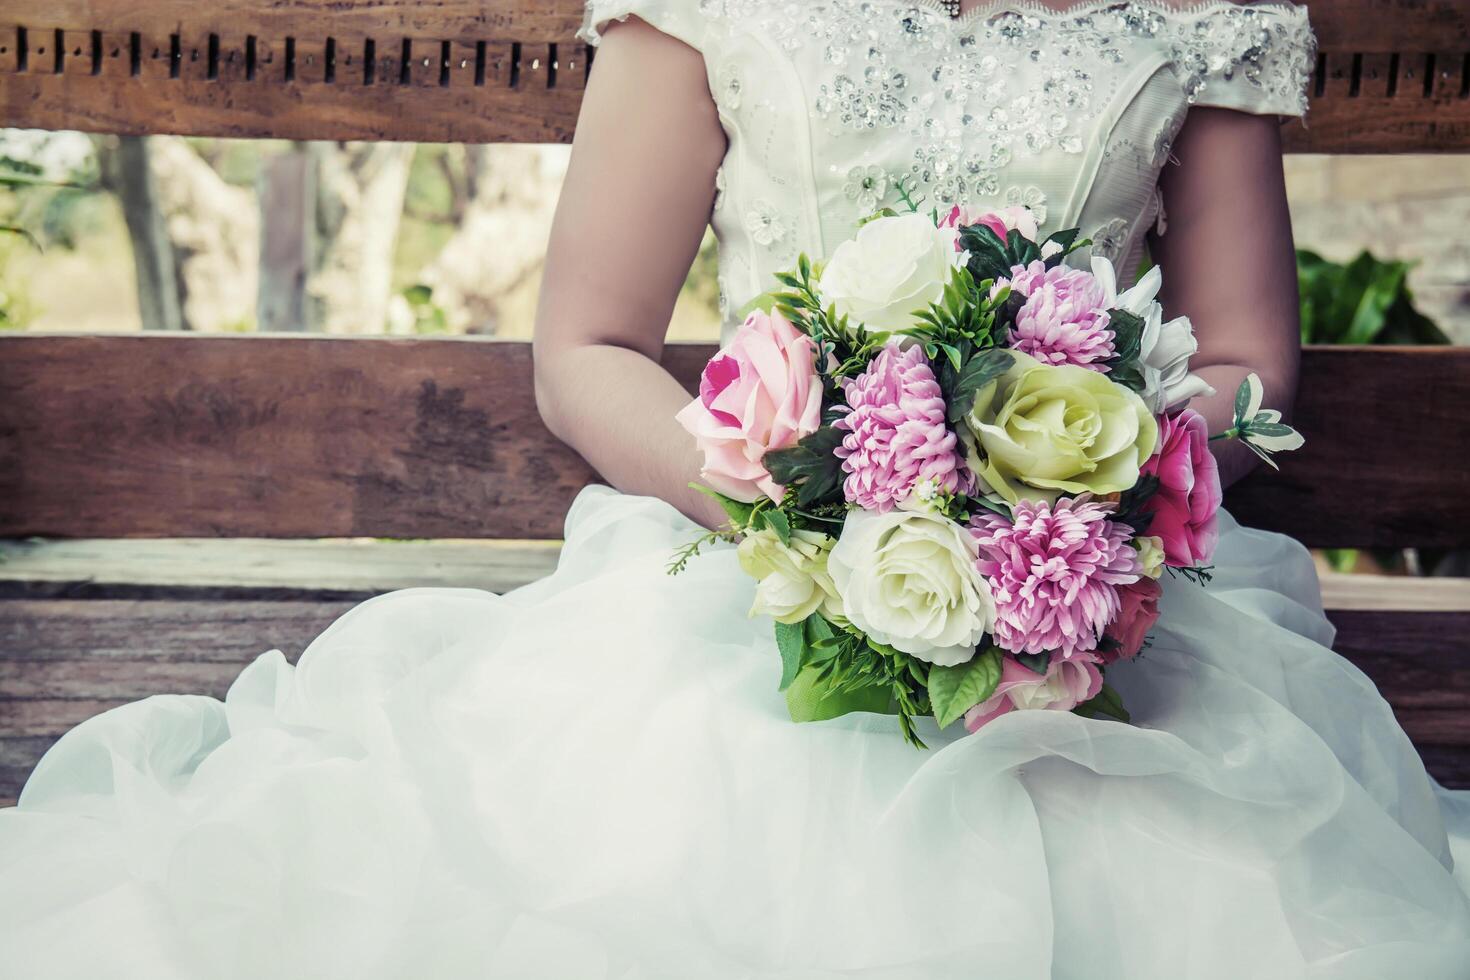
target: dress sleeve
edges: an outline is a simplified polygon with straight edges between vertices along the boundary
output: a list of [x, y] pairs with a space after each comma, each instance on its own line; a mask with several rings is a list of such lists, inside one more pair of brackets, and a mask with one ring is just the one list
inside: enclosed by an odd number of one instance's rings
[[707, 19], [699, 10], [699, 0], [588, 0], [583, 23], [577, 36], [594, 47], [600, 44], [603, 30], [608, 23], [615, 21], [625, 21], [632, 16], [638, 17], [660, 31], [673, 37], [703, 53], [706, 46]]
[[1260, 115], [1304, 116], [1307, 110], [1307, 90], [1316, 59], [1316, 42], [1305, 7], [1283, 2], [1240, 4], [1222, 1], [1202, 4], [1175, 21], [1172, 60], [1191, 104], [1232, 109]]

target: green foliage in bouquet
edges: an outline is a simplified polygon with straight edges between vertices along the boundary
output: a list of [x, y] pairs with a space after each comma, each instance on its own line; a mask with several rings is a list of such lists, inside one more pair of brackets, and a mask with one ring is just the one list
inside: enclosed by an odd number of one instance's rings
[[[1011, 229], [1003, 241], [992, 229], [983, 225], [964, 226], [960, 229], [959, 244], [970, 253], [969, 270], [977, 283], [1008, 277], [1015, 265], [1027, 266], [1036, 261], [1044, 261], [1048, 269], [1058, 265], [1070, 254], [1078, 249], [1090, 244], [1090, 240], [1078, 241], [1080, 229], [1070, 229], [1058, 232], [1039, 244], [1024, 238], [1019, 231]], [[1060, 249], [1044, 259], [1044, 251], [1049, 244]]]

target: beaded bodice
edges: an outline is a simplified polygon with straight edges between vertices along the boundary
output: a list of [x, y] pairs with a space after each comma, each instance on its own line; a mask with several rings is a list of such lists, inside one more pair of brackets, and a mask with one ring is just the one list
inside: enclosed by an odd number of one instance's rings
[[1134, 267], [1148, 229], [1163, 221], [1157, 181], [1190, 105], [1209, 105], [1263, 114], [1302, 115], [1315, 47], [1304, 9], [1284, 2], [1243, 5], [1217, 0], [1185, 6], [1153, 0], [1072, 2], [1061, 8], [1027, 1], [988, 3], [956, 19], [936, 0], [590, 0], [583, 36], [595, 44], [606, 21], [635, 15], [701, 51], [730, 148], [719, 174], [712, 224], [720, 243], [722, 311], [727, 331], [741, 306], [770, 287], [770, 276], [802, 252], [821, 257], [854, 232], [856, 220], [896, 198], [900, 183], [934, 203], [1029, 204], [1049, 231], [1080, 225], [1095, 249], [1127, 269]]

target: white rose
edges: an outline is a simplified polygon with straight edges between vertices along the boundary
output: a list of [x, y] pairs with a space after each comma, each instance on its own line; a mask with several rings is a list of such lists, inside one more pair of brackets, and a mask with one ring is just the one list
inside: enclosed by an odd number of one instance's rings
[[839, 245], [822, 272], [816, 288], [823, 301], [868, 330], [895, 331], [915, 326], [915, 316], [940, 299], [961, 255], [955, 250], [956, 232], [953, 228], [937, 228], [928, 217], [918, 213], [880, 218], [862, 226], [856, 237]]
[[1116, 277], [1111, 263], [1103, 258], [1093, 258], [1093, 271], [1108, 298], [1108, 308], [1127, 310], [1145, 321], [1140, 343], [1139, 365], [1145, 387], [1140, 396], [1156, 416], [1182, 407], [1193, 398], [1214, 395], [1214, 390], [1203, 379], [1189, 372], [1189, 362], [1198, 349], [1189, 318], [1179, 317], [1164, 323], [1162, 306], [1156, 300], [1163, 279], [1158, 267], [1149, 270], [1134, 287], [1121, 293], [1116, 291]]
[[923, 511], [896, 510], [885, 514], [853, 510], [829, 558], [828, 567], [850, 622], [877, 641], [939, 666], [953, 666], [969, 661], [983, 638], [994, 625], [996, 605], [989, 585], [976, 568], [978, 545], [967, 530], [941, 515]]
[[765, 529], [745, 535], [736, 551], [742, 570], [758, 581], [755, 601], [750, 612], [751, 617], [769, 613], [778, 622], [791, 624], [801, 622], [820, 609], [829, 620], [841, 622], [843, 613], [838, 593], [828, 570], [828, 554], [835, 542], [830, 536], [810, 531], [792, 531], [789, 545], [783, 543], [773, 530]]

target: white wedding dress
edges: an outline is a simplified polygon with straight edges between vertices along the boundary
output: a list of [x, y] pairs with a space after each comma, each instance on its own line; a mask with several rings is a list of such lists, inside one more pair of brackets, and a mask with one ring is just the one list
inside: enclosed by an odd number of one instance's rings
[[[664, 502], [591, 488], [567, 515], [567, 546], [554, 576], [504, 596], [466, 589], [409, 590], [365, 602], [318, 637], [296, 667], [268, 652], [242, 674], [225, 699], [161, 696], [105, 713], [67, 734], [38, 767], [17, 808], [0, 815], [0, 974], [7, 978], [620, 978], [1228, 980], [1470, 977], [1470, 906], [1456, 856], [1470, 868], [1470, 796], [1438, 789], [1370, 681], [1332, 651], [1310, 556], [1294, 541], [1226, 524], [1209, 588], [1167, 578], [1163, 616], [1146, 655], [1109, 673], [1133, 712], [1134, 726], [1058, 712], [1013, 712], [971, 737], [926, 729], [929, 752], [904, 744], [891, 717], [862, 714], [805, 726], [787, 720], [770, 622], [746, 618], [754, 587], [722, 547], [671, 579], [664, 566], [696, 529]], [[1155, 184], [1189, 104], [1298, 115], [1313, 44], [1304, 12], [1284, 5], [1076, 3], [1060, 14], [1031, 3], [1001, 3], [952, 23], [937, 3], [842, 0], [595, 0], [585, 35], [632, 13], [702, 51], [730, 142], [714, 222], [722, 244], [722, 291], [737, 310], [799, 253], [829, 250], [906, 175], [932, 200], [1030, 204], [1052, 229], [1078, 226], [1127, 269], [1159, 213]]]

